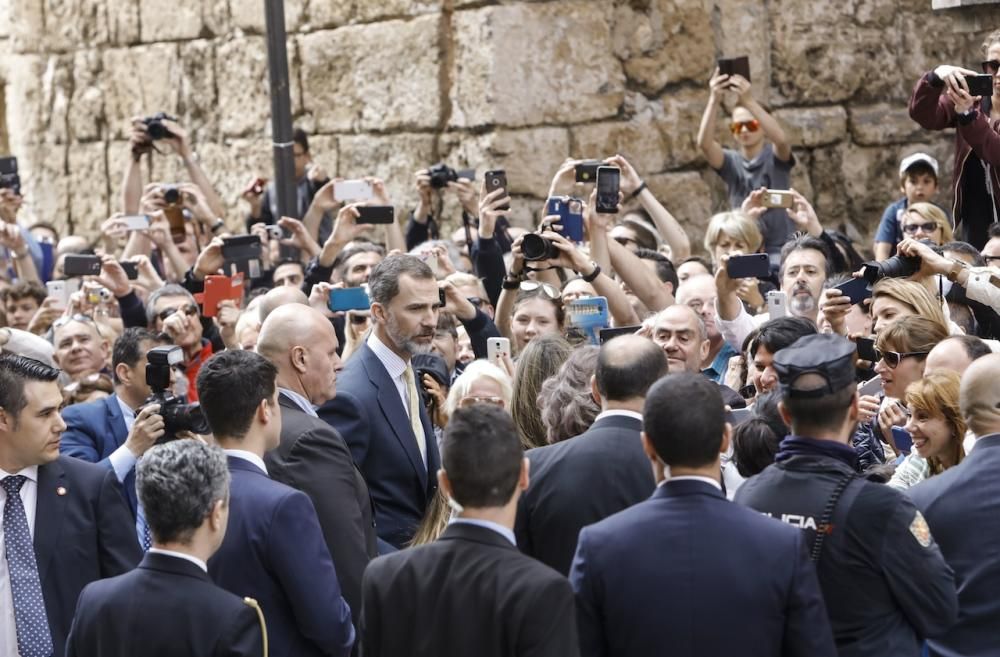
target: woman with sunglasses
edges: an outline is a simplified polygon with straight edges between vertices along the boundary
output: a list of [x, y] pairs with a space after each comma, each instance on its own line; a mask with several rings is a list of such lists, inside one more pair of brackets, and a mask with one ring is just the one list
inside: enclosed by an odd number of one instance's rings
[[981, 250], [989, 239], [988, 228], [1000, 219], [1000, 173], [996, 170], [1000, 163], [1000, 98], [1000, 28], [988, 34], [982, 45], [984, 60], [981, 64], [982, 73], [992, 76], [992, 94], [980, 96], [970, 94], [966, 76], [977, 75], [977, 71], [950, 65], [942, 65], [922, 76], [913, 91], [909, 104], [909, 115], [926, 130], [956, 129], [956, 139], [953, 188], [954, 198], [953, 217], [960, 238]]
[[[782, 127], [752, 96], [750, 82], [739, 75], [721, 75], [716, 67], [710, 82], [710, 98], [703, 115], [698, 134], [698, 144], [707, 161], [727, 185], [730, 206], [737, 210], [751, 192], [762, 187], [773, 189], [790, 189], [790, 172], [795, 162], [789, 141]], [[784, 209], [772, 209], [763, 214], [759, 221], [765, 247], [768, 253], [780, 253], [781, 247], [796, 230]], [[735, 92], [737, 104], [733, 110], [730, 130], [739, 150], [723, 148], [714, 135], [718, 111], [727, 90]]]
[[905, 489], [960, 463], [965, 455], [963, 444], [967, 427], [959, 406], [960, 377], [953, 371], [940, 371], [929, 375], [909, 385], [905, 395], [908, 420], [904, 428], [912, 437], [912, 447], [910, 452], [897, 467], [888, 485], [900, 489]]

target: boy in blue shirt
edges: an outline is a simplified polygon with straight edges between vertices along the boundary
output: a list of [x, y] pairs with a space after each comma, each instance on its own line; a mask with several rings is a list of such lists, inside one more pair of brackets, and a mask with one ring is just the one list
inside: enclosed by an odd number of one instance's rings
[[[885, 209], [876, 233], [874, 247], [875, 260], [880, 261], [887, 259], [896, 253], [896, 246], [904, 237], [902, 226], [903, 215], [910, 204], [921, 202], [932, 202], [938, 190], [938, 161], [927, 153], [914, 153], [901, 160], [899, 171], [900, 179], [900, 189], [904, 193], [904, 197], [891, 204]], [[947, 210], [942, 208], [951, 220], [951, 215]]]

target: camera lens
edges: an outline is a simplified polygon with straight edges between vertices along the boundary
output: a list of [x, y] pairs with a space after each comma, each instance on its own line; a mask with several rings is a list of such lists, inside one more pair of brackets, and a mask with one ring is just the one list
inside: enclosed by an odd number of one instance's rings
[[535, 233], [525, 234], [522, 242], [521, 247], [524, 258], [528, 261], [534, 261], [545, 260], [553, 257], [552, 250], [552, 244], [549, 240]]
[[165, 187], [163, 193], [164, 201], [169, 204], [176, 204], [179, 200], [179, 190], [175, 187]]

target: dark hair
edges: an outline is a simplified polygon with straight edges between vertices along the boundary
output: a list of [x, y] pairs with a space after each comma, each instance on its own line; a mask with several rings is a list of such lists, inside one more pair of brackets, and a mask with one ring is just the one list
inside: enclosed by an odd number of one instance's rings
[[470, 407], [458, 409], [450, 418], [441, 443], [441, 462], [451, 484], [453, 499], [464, 507], [477, 508], [502, 507], [509, 502], [519, 481], [523, 453], [513, 422], [508, 414], [499, 407], [488, 404], [476, 404]]
[[356, 255], [363, 253], [376, 253], [381, 257], [385, 257], [385, 249], [377, 244], [366, 242], [355, 242], [353, 246], [340, 252], [335, 258], [332, 266], [332, 270], [340, 272], [341, 277], [343, 274], [342, 269], [345, 267], [347, 262]]
[[27, 404], [27, 400], [24, 389], [27, 382], [47, 382], [54, 381], [58, 378], [60, 370], [49, 366], [37, 360], [22, 356], [10, 354], [5, 354], [0, 357], [0, 408], [9, 413], [15, 425], [20, 414]]
[[445, 332], [451, 335], [452, 338], [457, 340], [458, 336], [457, 329], [457, 322], [454, 315], [445, 311], [440, 311], [439, 313], [436, 331]]
[[700, 373], [679, 373], [668, 375], [655, 383], [648, 392], [643, 411], [644, 430], [661, 460], [669, 466], [701, 467], [712, 464], [719, 456], [724, 430], [724, 405], [719, 386]]
[[962, 241], [953, 241], [945, 244], [940, 247], [941, 251], [950, 251], [971, 257], [973, 266], [980, 267], [985, 266], [986, 262], [980, 251], [970, 244]]
[[679, 283], [675, 267], [669, 258], [663, 254], [654, 250], [643, 248], [638, 248], [634, 254], [641, 259], [654, 261], [656, 274], [661, 282], [670, 282], [675, 292]]
[[705, 258], [697, 255], [693, 255], [688, 257], [683, 260], [677, 265], [678, 267], [689, 262], [696, 262], [704, 267], [710, 275], [713, 271], [713, 267], [710, 261]]
[[599, 350], [597, 346], [587, 344], [574, 349], [556, 373], [544, 381], [538, 394], [537, 403], [546, 432], [546, 440], [550, 443], [559, 442], [581, 434], [587, 430], [600, 412], [600, 408], [591, 395], [591, 379], [595, 373]]
[[157, 445], [148, 450], [136, 465], [136, 490], [152, 533], [159, 543], [172, 542], [188, 543], [219, 500], [227, 500], [230, 477], [225, 454], [218, 446], [211, 446], [194, 439], [184, 439]]
[[652, 385], [668, 372], [668, 363], [664, 350], [650, 339], [635, 336], [622, 336], [606, 343], [600, 348], [595, 371], [596, 386], [602, 397], [612, 401], [623, 401], [644, 397]]
[[788, 429], [780, 415], [778, 408], [781, 398], [778, 390], [759, 394], [753, 405], [753, 417], [734, 429], [733, 436], [734, 461], [741, 476], [746, 478], [757, 474], [773, 462], [781, 440], [788, 434]]
[[255, 352], [239, 350], [227, 350], [210, 357], [200, 368], [196, 380], [198, 395], [202, 409], [213, 432], [217, 437], [240, 439], [244, 437], [252, 424], [254, 414], [263, 399], [271, 399], [275, 391], [277, 369], [273, 364]]
[[942, 342], [950, 340], [958, 342], [962, 345], [970, 361], [974, 361], [982, 357], [992, 353], [992, 349], [984, 340], [972, 335], [954, 335], [948, 337], [941, 341]]
[[850, 273], [856, 271], [862, 267], [864, 260], [858, 252], [850, 238], [841, 231], [828, 229], [824, 231], [827, 238], [833, 243], [834, 247], [830, 252], [830, 269], [827, 273], [828, 276], [837, 272], [843, 272]]
[[988, 230], [988, 238], [1000, 238], [1000, 223], [992, 223]]
[[815, 325], [807, 319], [796, 317], [784, 317], [766, 321], [759, 327], [756, 338], [749, 346], [751, 358], [755, 357], [758, 350], [761, 346], [765, 347], [772, 355], [796, 342], [799, 338], [818, 333]]
[[904, 182], [912, 177], [920, 175], [929, 175], [937, 182], [938, 179], [937, 174], [932, 166], [927, 161], [917, 161], [906, 169], [903, 173], [902, 178]]
[[140, 327], [128, 327], [115, 341], [112, 348], [112, 370], [113, 380], [115, 384], [121, 383], [115, 370], [119, 364], [124, 363], [130, 368], [134, 367], [148, 351], [148, 347], [143, 349], [143, 342], [159, 342], [155, 333]]
[[418, 280], [436, 280], [432, 270], [423, 260], [414, 256], [398, 254], [386, 257], [372, 269], [368, 282], [369, 296], [372, 302], [387, 305], [399, 294], [399, 280], [401, 276], [406, 275]]
[[820, 252], [824, 257], [825, 277], [834, 273], [831, 264], [831, 254], [825, 242], [818, 238], [807, 235], [802, 235], [785, 243], [782, 247], [780, 254], [780, 259], [779, 278], [783, 276], [786, 260], [793, 252], [810, 249]]
[[18, 301], [25, 298], [32, 298], [40, 305], [48, 295], [46, 289], [38, 282], [34, 280], [20, 280], [11, 285], [4, 293], [4, 301]]
[[[855, 385], [850, 385], [834, 393], [819, 397], [804, 398], [784, 396], [783, 401], [785, 408], [791, 417], [792, 431], [799, 435], [809, 435], [816, 432], [836, 429], [843, 424], [844, 420], [857, 391]], [[811, 377], [818, 375], [806, 374], [799, 379]]]
[[948, 301], [949, 313], [949, 319], [961, 329], [967, 335], [977, 336], [979, 332], [978, 323], [972, 309], [968, 304], [955, 301]]
[[305, 153], [310, 153], [308, 135], [302, 128], [295, 127], [293, 131], [292, 139], [294, 143], [299, 144]]
[[39, 228], [51, 231], [55, 237], [55, 241], [57, 244], [60, 238], [60, 232], [52, 223], [40, 221], [28, 226], [27, 230], [30, 231], [29, 232], [37, 228]]

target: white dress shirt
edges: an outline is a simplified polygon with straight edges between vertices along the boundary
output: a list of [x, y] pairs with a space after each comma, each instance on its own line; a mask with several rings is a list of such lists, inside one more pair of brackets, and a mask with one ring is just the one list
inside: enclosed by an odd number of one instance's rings
[[227, 456], [231, 456], [250, 462], [256, 466], [267, 475], [269, 474], [262, 458], [256, 454], [245, 450], [231, 449], [225, 449], [224, 452]]
[[283, 387], [278, 387], [279, 394], [284, 394], [304, 412], [314, 418], [318, 418], [318, 415], [314, 407], [309, 400], [297, 392]]
[[[7, 497], [4, 489], [0, 487], [0, 655], [10, 655], [14, 656], [19, 655], [12, 592], [3, 531], [2, 516]], [[25, 476], [26, 480], [19, 491], [26, 515], [29, 532], [33, 540], [37, 501], [38, 466], [31, 466], [13, 474]], [[12, 474], [0, 469], [0, 481]]]
[[[119, 482], [124, 482], [125, 478], [136, 464], [138, 459], [123, 443], [109, 457], [109, 461], [114, 471]], [[126, 426], [127, 434], [130, 432], [135, 421], [136, 415], [135, 411], [125, 404], [116, 393], [114, 396], [121, 410], [124, 421]]]
[[386, 370], [398, 391], [404, 411], [409, 418], [409, 404], [407, 386], [404, 373], [409, 364], [401, 358], [380, 340], [373, 331], [367, 340], [367, 344]]
[[165, 555], [186, 560], [196, 565], [205, 572], [207, 573], [207, 564], [203, 561], [192, 555], [175, 551], [168, 550], [152, 547], [147, 552]]
[[668, 484], [672, 482], [683, 481], [700, 481], [711, 485], [721, 491], [722, 487], [720, 483], [712, 478], [692, 475], [693, 476], [676, 476], [670, 477], [661, 483], [660, 485]]
[[643, 421], [643, 417], [641, 413], [623, 409], [616, 409], [612, 410], [606, 410], [602, 412], [595, 418], [594, 423], [606, 417], [617, 416], [623, 416], [635, 419], [641, 422]]

